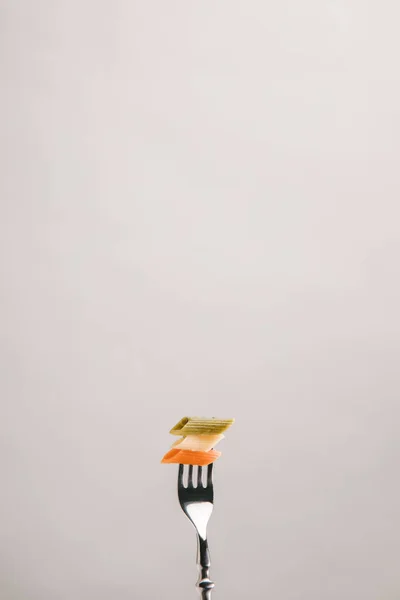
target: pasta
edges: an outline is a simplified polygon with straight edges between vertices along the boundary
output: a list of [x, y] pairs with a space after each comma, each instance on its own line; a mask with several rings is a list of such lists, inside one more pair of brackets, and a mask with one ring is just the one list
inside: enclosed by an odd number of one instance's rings
[[184, 450], [201, 451], [207, 452], [216, 446], [225, 436], [222, 434], [203, 434], [199, 435], [189, 435], [173, 443], [173, 448]]
[[210, 464], [220, 457], [221, 453], [215, 450], [211, 450], [207, 452], [187, 450], [181, 450], [173, 448], [166, 453], [161, 462], [169, 464], [180, 464], [205, 466]]
[[197, 466], [206, 466], [212, 463], [221, 456], [221, 452], [215, 450], [215, 446], [225, 437], [223, 433], [234, 423], [234, 419], [226, 419], [199, 417], [184, 417], [169, 431], [173, 435], [180, 436], [178, 440], [173, 443], [171, 448], [164, 456], [160, 462], [170, 464], [183, 464]]
[[173, 435], [189, 436], [190, 435], [212, 435], [221, 434], [229, 428], [233, 423], [235, 419], [225, 419], [194, 417], [183, 417], [169, 432]]

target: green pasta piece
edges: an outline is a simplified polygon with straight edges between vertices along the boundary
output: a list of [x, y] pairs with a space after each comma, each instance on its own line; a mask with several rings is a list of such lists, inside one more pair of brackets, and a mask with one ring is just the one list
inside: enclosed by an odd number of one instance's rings
[[205, 434], [220, 434], [227, 430], [234, 422], [234, 419], [225, 419], [198, 417], [183, 417], [170, 431], [171, 434], [181, 436]]

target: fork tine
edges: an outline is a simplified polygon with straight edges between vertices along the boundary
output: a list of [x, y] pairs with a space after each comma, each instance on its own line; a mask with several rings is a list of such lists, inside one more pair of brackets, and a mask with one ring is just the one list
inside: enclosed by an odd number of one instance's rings
[[193, 465], [189, 465], [188, 478], [188, 488], [192, 488], [194, 486], [193, 481]]
[[213, 475], [213, 463], [212, 463], [208, 465], [207, 478], [207, 486], [212, 486], [213, 482], [212, 473]]
[[194, 488], [198, 487], [198, 471], [199, 467], [194, 465], [193, 468], [193, 473], [192, 482]]
[[204, 487], [203, 478], [203, 468], [204, 467], [200, 466], [198, 468], [198, 487]]
[[184, 466], [183, 464], [179, 464], [178, 477], [178, 487], [183, 487], [183, 480]]

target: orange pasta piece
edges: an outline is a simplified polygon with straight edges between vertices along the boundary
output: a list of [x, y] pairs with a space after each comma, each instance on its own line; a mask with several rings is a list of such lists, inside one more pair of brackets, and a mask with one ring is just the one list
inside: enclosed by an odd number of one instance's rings
[[211, 450], [207, 452], [201, 451], [182, 450], [173, 448], [166, 453], [161, 462], [169, 464], [181, 464], [205, 466], [210, 464], [220, 457], [221, 452], [215, 450]]

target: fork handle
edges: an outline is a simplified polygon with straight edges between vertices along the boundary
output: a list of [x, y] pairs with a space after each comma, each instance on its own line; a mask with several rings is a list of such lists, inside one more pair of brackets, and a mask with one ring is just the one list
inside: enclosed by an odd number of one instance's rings
[[214, 587], [214, 583], [209, 579], [210, 560], [210, 556], [207, 539], [198, 535], [198, 545], [197, 562], [199, 570], [199, 578], [197, 582], [197, 586], [202, 600], [211, 600], [211, 592]]

